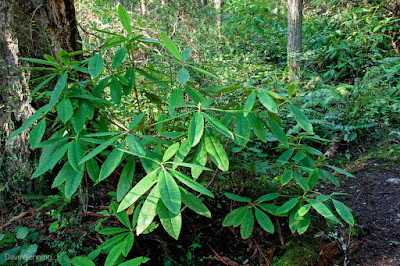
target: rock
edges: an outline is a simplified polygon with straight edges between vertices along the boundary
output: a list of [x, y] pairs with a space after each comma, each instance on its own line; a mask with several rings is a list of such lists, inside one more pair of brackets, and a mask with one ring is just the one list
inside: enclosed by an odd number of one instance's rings
[[391, 179], [388, 179], [385, 181], [391, 183], [396, 184], [400, 184], [400, 178], [389, 178]]

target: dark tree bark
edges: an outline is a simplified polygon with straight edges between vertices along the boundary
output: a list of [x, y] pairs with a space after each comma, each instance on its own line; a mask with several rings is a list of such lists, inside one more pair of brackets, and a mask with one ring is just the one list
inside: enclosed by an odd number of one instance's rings
[[[45, 53], [53, 55], [56, 59], [59, 50], [75, 51], [81, 49], [81, 45], [77, 42], [79, 35], [75, 18], [74, 0], [0, 0], [0, 7], [0, 173], [11, 172], [23, 169], [29, 173], [29, 167], [23, 165], [29, 165], [30, 159], [30, 153], [28, 139], [30, 134], [26, 131], [6, 144], [6, 141], [14, 130], [22, 125], [27, 118], [34, 112], [29, 99], [29, 91], [27, 83], [30, 74], [26, 71], [19, 71], [22, 64], [19, 60], [20, 57], [27, 57], [42, 58]], [[18, 160], [11, 160], [10, 158], [18, 158]]]
[[287, 44], [287, 60], [290, 72], [297, 77], [299, 75], [300, 67], [300, 58], [302, 51], [302, 18], [303, 0], [288, 0], [288, 26], [287, 33], [288, 31]]

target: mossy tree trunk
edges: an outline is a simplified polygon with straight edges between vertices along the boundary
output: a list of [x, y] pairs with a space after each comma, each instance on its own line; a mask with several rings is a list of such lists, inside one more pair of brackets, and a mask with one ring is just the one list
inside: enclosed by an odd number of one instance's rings
[[42, 58], [45, 53], [49, 54], [57, 58], [59, 50], [75, 51], [81, 49], [81, 45], [77, 42], [79, 35], [75, 18], [74, 0], [0, 0], [0, 7], [0, 174], [5, 175], [22, 170], [26, 170], [25, 174], [29, 173], [30, 169], [31, 155], [28, 142], [29, 132], [25, 132], [11, 141], [6, 142], [13, 130], [21, 126], [28, 117], [34, 112], [34, 108], [30, 105], [28, 83], [30, 72], [21, 70], [21, 66], [27, 66], [18, 59], [22, 57], [29, 57]]

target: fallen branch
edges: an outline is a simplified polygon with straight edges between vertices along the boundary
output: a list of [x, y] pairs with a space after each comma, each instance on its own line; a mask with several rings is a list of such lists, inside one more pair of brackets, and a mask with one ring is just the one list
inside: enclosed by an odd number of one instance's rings
[[22, 218], [28, 214], [29, 213], [31, 212], [29, 210], [28, 212], [24, 212], [16, 216], [11, 219], [6, 223], [4, 225], [0, 226], [0, 229], [2, 229], [8, 226], [15, 221], [16, 221]]

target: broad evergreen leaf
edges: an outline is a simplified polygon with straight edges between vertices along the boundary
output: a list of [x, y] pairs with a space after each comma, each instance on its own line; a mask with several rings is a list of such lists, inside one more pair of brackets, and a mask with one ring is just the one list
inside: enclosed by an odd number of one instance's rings
[[278, 112], [277, 107], [275, 102], [268, 93], [267, 93], [263, 91], [258, 91], [258, 98], [263, 106], [265, 107], [270, 111], [274, 113], [276, 113]]
[[121, 103], [122, 93], [122, 88], [120, 83], [114, 74], [111, 79], [110, 86], [110, 90], [111, 98], [116, 105], [118, 105]]
[[234, 132], [238, 135], [236, 139], [236, 140], [239, 145], [240, 146], [245, 147], [250, 137], [250, 124], [247, 118], [241, 113], [240, 113], [236, 115], [236, 118]]
[[65, 192], [65, 196], [67, 199], [71, 198], [79, 187], [80, 184], [82, 180], [83, 174], [83, 172], [79, 172], [74, 170], [72, 175], [68, 177], [65, 181], [65, 189], [64, 187]]
[[240, 207], [231, 211], [231, 212], [227, 214], [222, 223], [222, 225], [226, 227], [227, 226], [233, 226], [235, 220], [244, 209], [248, 209], [248, 207], [246, 206], [244, 207]]
[[143, 147], [141, 143], [139, 141], [134, 135], [131, 134], [126, 137], [126, 141], [130, 150], [136, 155], [139, 156], [144, 156], [146, 155], [146, 151]]
[[335, 216], [329, 208], [322, 202], [312, 199], [309, 200], [309, 201], [312, 207], [320, 214], [326, 218], [331, 220], [337, 223], [342, 225], [342, 224]]
[[238, 202], [242, 202], [247, 203], [251, 202], [251, 199], [247, 197], [244, 197], [230, 193], [226, 193], [228, 192], [224, 193], [224, 195], [230, 199]]
[[86, 162], [86, 169], [88, 173], [88, 174], [92, 181], [96, 182], [98, 179], [100, 172], [100, 167], [99, 167], [97, 162], [95, 158], [92, 158]]
[[52, 184], [51, 188], [55, 188], [59, 186], [64, 183], [66, 179], [75, 174], [75, 172], [76, 172], [68, 162], [66, 162], [63, 167], [59, 172], [55, 178]]
[[269, 201], [273, 200], [277, 198], [282, 195], [279, 193], [268, 193], [270, 194], [266, 194], [258, 198], [255, 202], [258, 202]]
[[150, 259], [145, 257], [139, 257], [132, 259], [124, 262], [118, 265], [121, 266], [139, 266], [139, 265], [147, 263]]
[[179, 186], [176, 183], [174, 179], [169, 172], [165, 169], [159, 171], [158, 178], [158, 184], [161, 198], [164, 204], [172, 213], [176, 214], [180, 212], [181, 204], [181, 195], [179, 190]]
[[165, 152], [163, 156], [163, 162], [166, 162], [170, 160], [178, 151], [180, 147], [180, 145], [179, 143], [175, 143], [169, 147]]
[[184, 68], [182, 68], [177, 74], [177, 79], [179, 83], [183, 85], [188, 82], [188, 81], [190, 77], [190, 75], [188, 71]]
[[206, 114], [204, 114], [205, 117], [208, 122], [217, 130], [221, 133], [228, 137], [228, 138], [235, 139], [233, 133], [225, 126], [220, 122], [214, 118]]
[[182, 227], [182, 217], [180, 212], [176, 213], [171, 212], [164, 204], [163, 201], [159, 201], [158, 204], [158, 213], [161, 223], [168, 234], [177, 240], [179, 237], [180, 232]]
[[83, 163], [97, 155], [109, 146], [113, 144], [120, 136], [121, 135], [118, 135], [114, 137], [106, 141], [105, 141], [101, 144], [95, 148], [87, 154], [80, 160], [79, 164], [83, 164]]
[[281, 165], [288, 162], [292, 155], [293, 155], [294, 151], [294, 149], [291, 149], [287, 150], [281, 154], [277, 161], [278, 161], [278, 164]]
[[196, 146], [199, 143], [204, 132], [204, 117], [203, 115], [200, 111], [195, 113], [190, 122], [188, 134], [189, 143], [190, 142], [192, 147]]
[[281, 214], [286, 213], [295, 207], [297, 203], [298, 203], [300, 199], [299, 197], [296, 197], [289, 200], [289, 201], [285, 203], [277, 209], [277, 214]]
[[250, 113], [247, 116], [247, 118], [254, 132], [259, 139], [264, 142], [267, 142], [267, 132], [265, 127], [266, 123], [256, 114]]
[[121, 173], [117, 187], [117, 201], [120, 202], [126, 194], [130, 188], [132, 184], [133, 178], [135, 173], [136, 165], [136, 157], [132, 156], [130, 156], [127, 160], [125, 165]]
[[84, 164], [79, 164], [79, 163], [82, 159], [84, 156], [83, 150], [80, 143], [78, 139], [75, 139], [77, 140], [72, 141], [70, 146], [68, 150], [68, 159], [71, 166], [78, 172], [83, 171], [84, 168]]
[[98, 182], [99, 182], [105, 179], [110, 175], [111, 175], [114, 170], [118, 167], [121, 161], [124, 152], [120, 150], [125, 147], [125, 141], [123, 141], [112, 151], [105, 161], [102, 167], [101, 168]]
[[57, 109], [58, 115], [63, 123], [66, 124], [68, 121], [73, 115], [73, 107], [71, 101], [68, 99], [66, 98], [59, 102]]
[[255, 101], [256, 97], [256, 95], [255, 91], [251, 91], [253, 92], [250, 94], [246, 100], [245, 104], [244, 105], [244, 110], [248, 112], [243, 113], [245, 118], [249, 113], [251, 111], [252, 111]]
[[160, 199], [160, 196], [158, 184], [152, 189], [152, 190], [147, 197], [142, 207], [141, 208], [138, 219], [136, 231], [136, 234], [139, 235], [146, 229], [147, 229], [154, 219], [157, 213], [157, 205]]
[[52, 153], [50, 157], [43, 161], [39, 163], [39, 165], [35, 172], [33, 174], [31, 178], [32, 179], [37, 177], [54, 168], [54, 167], [61, 159], [66, 153], [69, 148], [70, 144], [71, 143], [66, 143], [68, 144], [65, 144], [59, 149]]
[[123, 232], [127, 232], [128, 230], [127, 228], [113, 227], [107, 227], [109, 228], [105, 228], [99, 231], [99, 234], [106, 235], [118, 234]]
[[28, 118], [26, 120], [23, 125], [12, 133], [9, 139], [10, 140], [16, 136], [20, 134], [27, 129], [32, 125], [38, 120], [45, 114], [49, 111], [49, 105], [45, 105], [39, 109], [32, 115]]
[[243, 239], [247, 239], [252, 234], [254, 227], [254, 221], [255, 223], [253, 211], [254, 210], [250, 209], [241, 224], [240, 229], [241, 236]]
[[182, 61], [182, 56], [176, 45], [173, 42], [165, 33], [161, 32], [160, 35], [162, 41], [168, 50], [173, 55], [180, 61]]
[[[195, 164], [202, 166], [205, 166], [207, 162], [207, 151], [205, 146], [205, 142], [204, 137], [202, 141], [201, 141], [199, 146], [192, 163]], [[197, 179], [203, 171], [203, 170], [196, 168], [192, 168], [191, 171], [192, 177], [195, 179]]]
[[125, 59], [126, 55], [127, 52], [126, 47], [123, 47], [117, 51], [113, 59], [112, 64], [112, 68], [115, 69], [119, 66], [120, 66], [123, 60]]
[[43, 119], [41, 121], [37, 123], [34, 128], [33, 128], [29, 137], [29, 141], [32, 148], [33, 149], [37, 148], [37, 147], [41, 141], [45, 132], [46, 126], [46, 121], [47, 120]]
[[77, 135], [79, 135], [83, 129], [86, 123], [87, 112], [86, 111], [83, 105], [81, 105], [77, 110], [74, 115], [72, 119], [72, 122], [74, 130]]
[[289, 85], [287, 94], [288, 94], [289, 97], [293, 95], [295, 93], [297, 85], [295, 83], [291, 83], [293, 84]]
[[310, 190], [309, 186], [307, 182], [299, 173], [295, 172], [294, 173], [294, 177], [296, 181], [299, 185], [304, 191], [308, 191]]
[[188, 48], [186, 49], [182, 52], [182, 61], [187, 61], [189, 59], [190, 55], [191, 49]]
[[[189, 140], [187, 138], [182, 144], [179, 149], [174, 159], [174, 162], [177, 163], [183, 162], [184, 158], [188, 155], [191, 149], [191, 145]], [[178, 165], [173, 165], [172, 169], [176, 169]]]
[[317, 169], [313, 169], [310, 173], [308, 177], [307, 182], [309, 186], [310, 189], [312, 190], [314, 188], [318, 181], [319, 177], [319, 170]]
[[203, 216], [211, 218], [211, 213], [201, 200], [191, 193], [184, 189], [185, 188], [180, 187], [182, 201], [188, 208], [197, 213]]
[[229, 160], [226, 152], [221, 144], [217, 139], [216, 137], [210, 135], [210, 133], [206, 132], [205, 143], [206, 148], [209, 155], [211, 159], [217, 166], [217, 167], [223, 171], [228, 171], [229, 169]]
[[340, 168], [334, 166], [328, 165], [326, 165], [330, 168], [338, 172], [338, 173], [346, 175], [348, 177], [353, 177], [354, 179], [354, 175]]
[[281, 181], [282, 185], [285, 185], [290, 182], [291, 179], [293, 175], [293, 172], [290, 170], [286, 170], [283, 175], [282, 174]]
[[96, 77], [100, 76], [103, 71], [104, 67], [104, 61], [101, 55], [102, 54], [95, 54], [89, 62], [88, 66], [88, 70], [90, 74], [93, 78], [98, 78]]
[[49, 105], [49, 110], [53, 109], [53, 108], [57, 103], [67, 83], [68, 76], [68, 72], [65, 71], [57, 82], [53, 91], [50, 98]]
[[98, 249], [100, 250], [104, 250], [110, 248], [110, 247], [119, 243], [130, 233], [126, 232], [128, 233], [121, 233], [111, 238], [106, 240], [103, 244], [100, 245]]
[[85, 257], [79, 256], [71, 259], [71, 264], [74, 266], [95, 266], [95, 263], [91, 260]]
[[354, 219], [352, 214], [349, 208], [345, 205], [339, 201], [332, 199], [332, 201], [337, 212], [343, 220], [347, 223], [351, 225], [354, 225]]
[[311, 217], [310, 213], [308, 213], [303, 216], [298, 218], [296, 221], [296, 228], [299, 234], [300, 235], [301, 235], [306, 232], [308, 228], [310, 225], [311, 221]]
[[155, 180], [157, 176], [160, 171], [160, 169], [155, 169], [157, 170], [154, 170], [139, 181], [127, 194], [119, 205], [117, 212], [121, 212], [129, 207], [134, 203], [144, 194], [155, 184]]
[[131, 20], [129, 15], [127, 11], [123, 5], [119, 4], [118, 7], [118, 16], [120, 21], [122, 25], [129, 35], [131, 35], [133, 30], [131, 24]]
[[121, 242], [112, 248], [108, 254], [106, 260], [104, 264], [104, 266], [113, 266], [116, 262], [121, 254], [126, 244], [125, 242]]
[[278, 140], [280, 142], [285, 146], [288, 147], [289, 145], [286, 135], [282, 129], [281, 128], [278, 122], [277, 122], [270, 116], [268, 116], [268, 124], [270, 129], [272, 133]]
[[255, 214], [255, 216], [258, 223], [264, 230], [271, 234], [274, 234], [274, 226], [271, 220], [268, 215], [263, 212], [263, 211], [256, 207], [254, 208]]
[[129, 233], [125, 239], [124, 238], [125, 245], [123, 250], [122, 251], [122, 255], [126, 257], [132, 249], [134, 241], [134, 234], [133, 232], [129, 232]]
[[313, 128], [311, 123], [309, 120], [299, 108], [293, 104], [290, 104], [289, 107], [290, 110], [294, 116], [299, 125], [307, 132], [311, 134], [313, 134]]
[[214, 198], [214, 197], [213, 193], [203, 186], [184, 174], [179, 172], [175, 170], [171, 170], [171, 172], [177, 179], [190, 188], [200, 193], [208, 196]]

